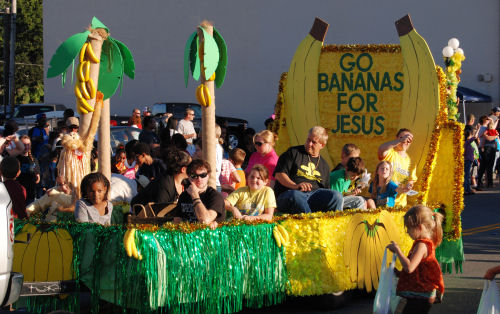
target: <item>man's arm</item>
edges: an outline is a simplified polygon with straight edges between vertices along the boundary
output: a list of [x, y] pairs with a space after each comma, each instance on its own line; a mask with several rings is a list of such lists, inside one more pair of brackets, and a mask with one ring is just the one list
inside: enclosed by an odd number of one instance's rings
[[412, 141], [413, 137], [414, 136], [410, 133], [402, 137], [385, 143], [379, 146], [378, 152], [378, 156], [379, 160], [383, 160], [386, 156], [388, 152], [388, 151], [396, 146], [400, 143], [407, 141], [407, 140]]
[[297, 184], [290, 179], [288, 175], [282, 172], [276, 172], [275, 175], [276, 180], [282, 185], [288, 188], [288, 189], [304, 191], [311, 191], [312, 187], [311, 183], [306, 182], [302, 182], [298, 184]]

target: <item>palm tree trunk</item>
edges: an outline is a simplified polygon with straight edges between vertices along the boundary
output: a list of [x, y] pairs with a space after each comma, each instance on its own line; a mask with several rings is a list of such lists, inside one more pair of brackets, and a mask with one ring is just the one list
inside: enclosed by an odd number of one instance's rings
[[106, 176], [110, 181], [111, 177], [111, 163], [110, 130], [110, 98], [104, 100], [99, 123], [98, 140], [99, 138], [98, 147], [98, 162], [99, 172]]
[[[201, 72], [200, 83], [206, 85], [209, 89], [212, 101], [210, 106], [206, 107], [202, 106], [202, 153], [203, 159], [209, 163], [211, 168], [211, 175], [208, 184], [214, 188], [216, 187], [216, 148], [217, 140], [215, 137], [215, 104], [214, 81], [206, 81], [203, 62], [201, 64]], [[202, 25], [206, 32], [213, 36], [213, 26]], [[198, 28], [198, 36], [200, 41], [204, 40], [202, 31]]]

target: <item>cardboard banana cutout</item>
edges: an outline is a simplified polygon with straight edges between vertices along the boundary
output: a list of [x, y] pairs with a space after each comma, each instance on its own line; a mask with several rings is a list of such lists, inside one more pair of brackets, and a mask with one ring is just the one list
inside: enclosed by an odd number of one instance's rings
[[386, 211], [381, 211], [379, 217], [370, 222], [361, 214], [354, 214], [351, 219], [346, 230], [346, 235], [344, 243], [344, 251], [343, 253], [345, 265], [349, 267], [351, 281], [356, 282], [359, 289], [365, 288], [368, 292], [378, 288], [379, 272], [385, 247], [392, 241], [400, 243], [399, 231], [391, 215]]

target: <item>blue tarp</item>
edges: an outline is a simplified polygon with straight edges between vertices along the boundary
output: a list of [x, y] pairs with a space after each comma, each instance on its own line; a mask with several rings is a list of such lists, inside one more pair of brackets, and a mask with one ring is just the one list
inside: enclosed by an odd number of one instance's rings
[[457, 89], [457, 97], [461, 98], [460, 99], [460, 100], [464, 100], [467, 102], [492, 102], [492, 100], [491, 96], [486, 95], [471, 89], [464, 87], [459, 86]]

